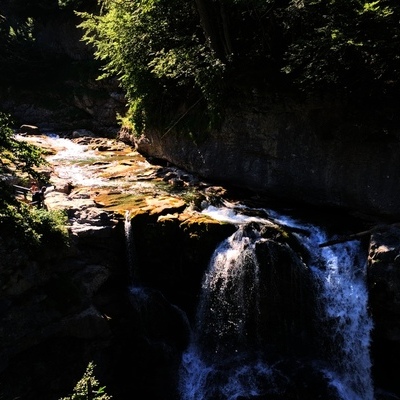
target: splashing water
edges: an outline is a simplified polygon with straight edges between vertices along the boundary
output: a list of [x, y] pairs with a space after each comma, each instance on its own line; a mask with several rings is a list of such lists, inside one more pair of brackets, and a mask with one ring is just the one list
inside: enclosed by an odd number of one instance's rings
[[258, 338], [249, 335], [246, 329], [248, 318], [259, 313], [259, 266], [255, 256], [255, 243], [261, 239], [257, 231], [251, 231], [250, 236], [246, 236], [240, 227], [237, 232], [221, 243], [214, 253], [203, 281], [201, 298], [197, 315], [197, 323], [190, 346], [183, 356], [180, 380], [180, 390], [182, 400], [226, 399], [233, 400], [242, 395], [258, 395], [263, 392], [264, 385], [274, 386], [274, 369], [263, 362], [258, 349], [253, 347]]
[[90, 158], [100, 158], [93, 150], [89, 150], [87, 145], [78, 144], [69, 139], [64, 138], [60, 138], [56, 136], [49, 136], [48, 140], [56, 150], [58, 152], [49, 158], [53, 161], [82, 161], [86, 160]]
[[202, 287], [203, 292], [198, 315], [198, 328], [202, 328], [202, 335], [207, 335], [211, 340], [216, 334], [219, 340], [215, 343], [214, 352], [219, 354], [225, 344], [225, 339], [230, 339], [228, 352], [232, 351], [232, 344], [236, 353], [245, 343], [245, 330], [246, 320], [249, 315], [249, 306], [253, 305], [256, 309], [252, 311], [258, 312], [258, 278], [259, 266], [255, 256], [255, 240], [243, 234], [243, 230], [239, 229], [235, 234], [230, 237], [219, 246], [211, 261], [209, 270], [205, 275]]
[[[256, 358], [252, 360], [244, 360], [238, 359], [235, 365], [227, 365], [223, 363], [211, 363], [204, 361], [201, 353], [194, 343], [193, 343], [183, 355], [180, 386], [181, 400], [195, 400], [218, 399], [234, 400], [243, 396], [258, 396], [262, 391], [262, 386], [275, 387], [275, 373], [274, 368], [269, 366]], [[279, 391], [270, 390], [270, 393], [278, 393]], [[229, 374], [226, 374], [226, 369], [229, 369]], [[263, 385], [259, 384], [263, 381]]]
[[202, 211], [202, 213], [211, 217], [219, 221], [230, 222], [239, 225], [245, 224], [250, 222], [254, 222], [266, 224], [272, 224], [272, 222], [265, 218], [250, 216], [243, 214], [235, 212], [233, 209], [226, 207], [221, 208], [213, 206], [209, 206]]
[[110, 186], [110, 182], [98, 176], [94, 172], [96, 171], [97, 167], [94, 162], [102, 160], [104, 158], [92, 150], [88, 149], [88, 145], [78, 144], [68, 139], [51, 136], [47, 139], [57, 151], [55, 155], [47, 157], [54, 167], [55, 174], [60, 178], [68, 181], [75, 186], [80, 186], [99, 187]]
[[321, 328], [329, 339], [331, 350], [327, 355], [328, 365], [324, 372], [343, 400], [373, 400], [374, 394], [371, 376], [371, 363], [369, 349], [371, 340], [370, 335], [373, 325], [372, 320], [368, 313], [368, 294], [365, 282], [366, 255], [362, 254], [359, 241], [350, 241], [332, 246], [319, 248], [319, 244], [327, 241], [327, 234], [317, 227], [310, 225], [302, 225], [290, 218], [275, 215], [274, 221], [283, 223], [288, 226], [306, 228], [310, 234], [306, 236], [299, 234], [303, 243], [309, 250], [312, 258], [310, 267], [320, 287], [319, 300], [321, 306], [320, 317]]
[[370, 332], [372, 328], [372, 322], [367, 313], [367, 294], [363, 279], [355, 274], [353, 261], [357, 261], [359, 250], [359, 242], [350, 242], [337, 249], [322, 248], [321, 255], [326, 262], [326, 271], [322, 272], [318, 269], [312, 268], [320, 280], [323, 286], [320, 296], [325, 308], [323, 317], [325, 321], [334, 325], [335, 329], [331, 330], [332, 342], [335, 346], [330, 358], [333, 371], [326, 371], [332, 382], [344, 399], [353, 400], [364, 400], [373, 399], [372, 383], [370, 379], [371, 373], [371, 362], [369, 356]]
[[124, 229], [127, 254], [128, 268], [131, 284], [133, 284], [135, 277], [135, 271], [134, 264], [135, 252], [132, 234], [131, 215], [129, 210], [125, 210]]
[[[256, 396], [267, 393], [278, 393], [283, 384], [276, 369], [263, 361], [262, 353], [265, 349], [257, 348], [257, 337], [249, 337], [245, 328], [249, 315], [259, 314], [258, 305], [259, 285], [258, 265], [254, 252], [255, 243], [261, 239], [255, 230], [247, 237], [239, 226], [238, 231], [220, 245], [214, 253], [204, 278], [197, 316], [197, 324], [192, 334], [192, 342], [182, 358], [180, 381], [181, 400], [221, 399], [234, 400], [240, 397]], [[318, 300], [319, 306], [319, 333], [325, 342], [321, 349], [321, 369], [342, 400], [374, 400], [369, 349], [372, 323], [367, 311], [368, 298], [363, 271], [366, 264], [366, 256], [362, 254], [358, 241], [320, 248], [319, 244], [327, 241], [327, 235], [318, 227], [306, 225], [268, 210], [272, 222], [302, 229], [310, 234], [295, 233], [311, 254], [310, 269], [319, 288]], [[242, 215], [238, 216], [232, 209], [210, 207], [203, 212], [217, 219], [233, 222], [240, 226], [252, 219]], [[257, 218], [258, 223], [266, 220]]]

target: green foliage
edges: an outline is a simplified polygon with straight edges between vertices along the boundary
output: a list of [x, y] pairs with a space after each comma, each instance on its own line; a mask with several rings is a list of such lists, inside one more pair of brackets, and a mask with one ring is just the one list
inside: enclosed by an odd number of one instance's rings
[[0, 113], [0, 176], [3, 183], [5, 179], [11, 180], [11, 177], [17, 174], [26, 174], [32, 178], [41, 181], [45, 181], [44, 175], [38, 172], [37, 168], [47, 164], [42, 152], [38, 147], [17, 139], [11, 127], [12, 122], [9, 116], [3, 113]]
[[2, 266], [6, 269], [15, 265], [14, 253], [17, 249], [30, 257], [41, 256], [45, 251], [58, 252], [65, 248], [68, 244], [67, 217], [62, 211], [52, 212], [31, 207], [15, 198], [12, 183], [20, 174], [44, 182], [44, 178], [41, 173], [37, 172], [36, 168], [46, 163], [40, 150], [35, 146], [16, 139], [9, 125], [10, 121], [6, 115], [0, 113], [0, 189], [2, 193], [0, 200], [0, 238], [2, 257]]
[[90, 361], [82, 378], [76, 385], [73, 391], [73, 394], [67, 397], [64, 397], [58, 400], [85, 400], [89, 399], [96, 400], [109, 400], [113, 397], [105, 394], [105, 387], [99, 387], [99, 381], [95, 378], [94, 373], [95, 364]]
[[0, 228], [3, 246], [10, 251], [19, 248], [25, 252], [27, 256], [32, 257], [44, 256], [42, 254], [56, 254], [65, 249], [69, 242], [69, 237], [67, 227], [68, 218], [65, 212], [61, 211], [49, 211], [29, 206], [23, 203], [16, 202], [13, 204], [6, 204], [0, 207]]
[[[24, 85], [34, 72], [36, 82], [40, 76], [46, 81], [59, 78], [59, 74], [66, 78], [66, 71], [73, 71], [70, 64], [39, 47], [41, 28], [54, 17], [71, 15], [73, 9], [81, 19], [82, 40], [94, 49], [96, 60], [102, 67], [98, 78], [117, 77], [126, 94], [129, 108], [126, 116], [139, 134], [145, 129], [155, 126], [169, 132], [173, 129], [189, 132], [203, 131], [219, 122], [224, 105], [244, 89], [255, 87], [266, 90], [286, 88], [300, 90], [308, 93], [333, 91], [357, 99], [376, 98], [379, 103], [386, 95], [396, 100], [400, 75], [400, 42], [399, 27], [400, 3], [396, 0], [191, 0], [98, 0], [95, 8], [95, 0], [4, 0], [5, 7], [0, 19], [0, 77], [7, 86], [15, 78], [14, 84]], [[82, 63], [76, 63], [78, 70], [74, 77], [82, 70]], [[202, 125], [198, 126], [198, 115], [202, 116]], [[81, 10], [96, 10], [97, 14]]]
[[142, 1], [102, 1], [103, 11], [101, 16], [85, 13], [78, 13], [84, 19], [80, 26], [86, 32], [82, 39], [96, 48], [95, 56], [104, 62], [103, 77], [117, 76], [126, 92], [130, 107], [130, 112], [138, 134], [151, 121], [162, 120], [164, 115], [186, 101], [193, 105], [199, 98], [203, 97], [212, 113], [215, 109], [219, 93], [220, 80], [224, 67], [223, 63], [216, 58], [212, 50], [206, 46], [202, 33], [198, 26], [199, 22], [193, 3], [185, 1], [152, 0]]
[[[196, 1], [174, 0], [132, 0], [120, 1], [102, 0], [102, 14], [79, 13], [83, 20], [80, 26], [85, 32], [83, 40], [94, 46], [97, 58], [103, 62], [103, 76], [117, 76], [127, 93], [133, 123], [139, 133], [152, 122], [164, 124], [167, 132], [171, 127], [182, 127], [181, 123], [189, 118], [193, 111], [201, 114], [206, 104], [209, 120], [219, 115], [223, 102], [230, 98], [235, 88], [250, 84], [267, 88], [285, 86], [311, 93], [319, 91], [334, 92], [359, 98], [390, 95], [394, 97], [399, 87], [400, 62], [398, 25], [400, 4], [397, 0], [366, 1], [362, 0], [234, 0]], [[181, 110], [173, 116], [173, 110]], [[170, 114], [169, 120], [162, 118]]]
[[374, 2], [368, 2], [356, 0], [315, 0], [294, 2], [287, 10], [287, 32], [290, 36], [290, 42], [285, 56], [286, 64], [283, 68], [303, 90], [329, 90], [336, 89], [346, 93], [361, 95], [380, 95], [388, 93], [399, 83], [400, 61], [398, 50], [400, 43], [398, 32], [398, 25], [400, 6], [399, 2], [388, 0], [378, 0]]

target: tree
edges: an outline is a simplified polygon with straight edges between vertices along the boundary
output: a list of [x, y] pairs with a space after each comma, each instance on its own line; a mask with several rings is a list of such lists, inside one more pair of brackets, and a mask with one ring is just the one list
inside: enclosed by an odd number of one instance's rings
[[58, 400], [109, 400], [113, 397], [108, 395], [105, 392], [105, 387], [99, 387], [99, 381], [95, 378], [94, 373], [95, 364], [91, 361], [88, 365], [86, 370], [82, 378], [78, 382], [73, 390], [73, 394], [67, 397], [64, 397]]
[[102, 11], [100, 15], [80, 13], [84, 33], [83, 40], [94, 47], [96, 57], [103, 62], [103, 76], [116, 76], [127, 93], [132, 119], [139, 134], [147, 124], [157, 124], [167, 132], [196, 111], [199, 115], [205, 108], [210, 121], [220, 116], [225, 102], [244, 90], [248, 92], [253, 86], [265, 91], [285, 89], [294, 92], [337, 94], [361, 102], [370, 99], [377, 99], [377, 104], [390, 95], [394, 101], [399, 85], [400, 57], [397, 50], [400, 44], [398, 29], [400, 5], [396, 0], [257, 0], [122, 0], [100, 0]]
[[361, 98], [365, 96], [383, 96], [394, 92], [394, 88], [398, 87], [400, 74], [400, 58], [397, 50], [400, 44], [399, 27], [400, 4], [392, 0], [363, 1], [355, 0], [332, 0], [328, 2], [324, 0], [306, 0], [293, 2], [287, 10], [287, 24], [286, 35], [291, 39], [286, 51], [284, 71], [289, 74], [299, 87], [309, 91], [322, 90], [326, 92], [334, 90]]
[[192, 106], [206, 103], [209, 111], [213, 111], [218, 98], [221, 78], [224, 67], [223, 62], [217, 58], [215, 52], [207, 46], [199, 22], [199, 18], [193, 3], [189, 1], [147, 0], [110, 1], [104, 0], [102, 4], [102, 14], [97, 16], [89, 13], [78, 13], [84, 19], [80, 26], [86, 31], [82, 39], [95, 47], [96, 58], [104, 62], [102, 77], [117, 76], [121, 85], [125, 89], [130, 107], [130, 111], [136, 129], [139, 134], [147, 123], [161, 122], [165, 115], [186, 103], [182, 108], [184, 112]]

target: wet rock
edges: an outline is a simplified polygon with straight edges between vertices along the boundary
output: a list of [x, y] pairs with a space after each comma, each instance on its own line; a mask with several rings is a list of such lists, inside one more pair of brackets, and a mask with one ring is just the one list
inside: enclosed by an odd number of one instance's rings
[[74, 130], [72, 133], [72, 137], [74, 138], [91, 137], [95, 137], [94, 133], [92, 131], [85, 129], [77, 129], [79, 130]]
[[41, 133], [39, 127], [32, 125], [28, 125], [25, 124], [21, 125], [18, 131], [18, 133], [29, 135], [40, 135]]
[[374, 233], [371, 237], [369, 251], [367, 276], [371, 311], [374, 321], [374, 328], [372, 337], [373, 343], [372, 349], [373, 367], [377, 387], [382, 386], [396, 393], [400, 393], [400, 384], [397, 378], [400, 374], [400, 249], [400, 229], [393, 227], [381, 232]]

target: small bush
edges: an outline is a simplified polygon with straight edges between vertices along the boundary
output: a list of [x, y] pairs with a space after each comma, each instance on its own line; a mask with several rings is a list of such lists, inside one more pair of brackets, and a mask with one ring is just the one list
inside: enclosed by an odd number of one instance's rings
[[82, 378], [76, 385], [73, 391], [73, 394], [67, 397], [60, 398], [59, 400], [109, 400], [113, 397], [108, 395], [105, 392], [105, 387], [99, 387], [99, 381], [95, 378], [94, 373], [95, 364], [90, 361]]
[[0, 207], [0, 239], [2, 258], [2, 267], [6, 270], [14, 268], [17, 263], [15, 256], [17, 253], [19, 262], [23, 264], [29, 262], [28, 260], [40, 258], [42, 259], [62, 255], [69, 245], [68, 219], [65, 211], [49, 211], [42, 209], [33, 208], [23, 203], [18, 203], [14, 204], [8, 204], [4, 207]]

